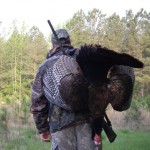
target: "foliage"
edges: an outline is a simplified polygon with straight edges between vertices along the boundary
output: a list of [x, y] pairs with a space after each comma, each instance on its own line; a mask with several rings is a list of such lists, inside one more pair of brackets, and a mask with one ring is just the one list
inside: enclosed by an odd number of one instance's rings
[[29, 102], [30, 96], [31, 83], [38, 69], [38, 65], [43, 61], [46, 56], [48, 45], [43, 35], [39, 30], [37, 27], [32, 27], [29, 31], [29, 32], [25, 31], [24, 26], [23, 26], [21, 31], [18, 31], [18, 30], [15, 24], [14, 24], [13, 28], [12, 33], [8, 39], [7, 41], [3, 42], [0, 43], [1, 48], [0, 51], [2, 55], [1, 68], [1, 76], [0, 81], [1, 97], [2, 101], [9, 103], [13, 101], [19, 101], [23, 104], [25, 100]]
[[140, 108], [140, 103], [137, 103], [137, 102], [133, 100], [131, 106], [131, 107], [127, 112], [125, 116], [125, 120], [128, 122], [135, 120], [133, 121], [139, 121], [140, 116], [141, 114], [140, 110], [141, 106]]
[[78, 46], [82, 44], [82, 45], [86, 43], [89, 44], [100, 44], [105, 47], [107, 47], [116, 51], [124, 52], [129, 54], [139, 59], [144, 62], [145, 66], [144, 69], [140, 70], [139, 69], [135, 69], [136, 81], [136, 86], [138, 86], [139, 90], [134, 93], [134, 96], [141, 97], [148, 95], [149, 95], [150, 91], [149, 84], [150, 86], [150, 44], [149, 46], [150, 40], [150, 13], [148, 13], [142, 9], [136, 14], [133, 14], [132, 10], [130, 10], [126, 11], [126, 13], [125, 17], [120, 18], [120, 16], [115, 13], [108, 17], [99, 10], [97, 9], [93, 9], [86, 14], [81, 10], [74, 14], [74, 16], [66, 23], [66, 27], [70, 33], [73, 45]]
[[70, 33], [73, 45], [76, 46], [82, 45], [86, 43], [89, 44], [99, 44], [101, 43], [104, 30], [105, 20], [105, 16], [107, 15], [100, 13], [102, 12], [97, 9], [92, 9], [94, 10], [90, 11], [86, 14], [81, 10], [74, 14], [73, 18], [69, 20], [66, 24], [66, 27], [67, 29]]
[[[7, 142], [8, 140], [8, 131], [9, 133], [8, 125], [8, 121], [9, 117], [8, 112], [5, 106], [3, 106], [2, 108], [1, 106], [0, 113], [0, 134], [2, 138], [2, 140], [0, 137], [0, 141], [3, 143]], [[0, 148], [1, 150], [1, 146], [0, 144]]]
[[2, 107], [0, 110], [0, 127], [1, 125], [4, 129], [5, 128], [7, 120], [7, 118], [8, 116], [6, 107]]

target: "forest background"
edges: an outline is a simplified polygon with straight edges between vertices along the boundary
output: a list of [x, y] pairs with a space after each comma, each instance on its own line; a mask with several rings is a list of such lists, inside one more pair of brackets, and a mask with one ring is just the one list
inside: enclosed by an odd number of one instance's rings
[[[132, 104], [129, 110], [122, 112], [116, 112], [109, 106], [107, 110], [109, 116], [112, 122], [113, 127], [117, 129], [128, 129], [136, 131], [143, 130], [149, 131], [150, 127], [150, 55], [150, 13], [142, 9], [135, 14], [130, 10], [126, 11], [125, 17], [121, 17], [115, 13], [109, 16], [107, 16], [98, 9], [94, 9], [86, 13], [81, 9], [73, 15], [73, 17], [60, 26], [60, 25], [54, 28], [66, 28], [71, 37], [72, 44], [75, 48], [85, 44], [99, 44], [105, 47], [107, 47], [118, 52], [125, 52], [141, 60], [146, 66], [142, 69], [135, 69], [135, 74], [136, 76]], [[46, 59], [46, 55], [51, 47], [50, 34], [47, 39], [37, 26], [34, 26], [29, 29], [26, 28], [26, 24], [22, 22], [22, 26], [19, 30], [15, 21], [11, 24], [9, 35], [5, 36], [0, 33], [0, 106], [0, 149], [4, 149], [9, 145], [6, 145], [15, 139], [20, 139], [25, 128], [30, 134], [28, 135], [31, 139], [33, 135], [38, 135], [33, 122], [32, 116], [29, 111], [30, 104], [31, 86], [36, 73], [40, 64]]]

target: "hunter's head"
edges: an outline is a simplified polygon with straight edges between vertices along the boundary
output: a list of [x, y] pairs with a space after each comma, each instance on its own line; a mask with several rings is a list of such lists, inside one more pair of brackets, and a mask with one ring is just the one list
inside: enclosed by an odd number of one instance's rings
[[60, 29], [56, 30], [56, 35], [57, 33], [58, 41], [54, 35], [53, 33], [51, 37], [51, 41], [53, 45], [53, 47], [54, 47], [58, 45], [59, 45], [59, 41], [60, 41], [62, 45], [71, 45], [70, 37], [68, 33], [65, 29]]

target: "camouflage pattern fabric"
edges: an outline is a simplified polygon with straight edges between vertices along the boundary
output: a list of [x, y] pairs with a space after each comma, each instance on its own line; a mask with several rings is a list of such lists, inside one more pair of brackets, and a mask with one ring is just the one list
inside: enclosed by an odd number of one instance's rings
[[67, 128], [71, 126], [76, 125], [76, 124], [88, 121], [87, 116], [87, 114], [85, 113], [76, 113], [68, 111], [56, 105], [54, 105], [51, 103], [49, 104], [53, 105], [53, 108], [50, 110], [52, 110], [49, 116], [50, 130], [51, 133], [57, 132], [59, 130], [63, 130], [61, 129]]
[[[52, 133], [62, 129], [62, 128], [67, 127], [76, 123], [76, 122], [83, 121], [87, 120], [87, 114], [83, 113], [74, 113], [64, 109], [52, 103], [52, 101], [50, 97], [45, 97], [46, 95], [44, 90], [43, 81], [43, 76], [46, 70], [47, 65], [49, 68], [50, 66], [48, 65], [53, 65], [53, 64], [60, 55], [62, 55], [62, 53], [61, 52], [57, 52], [53, 57], [51, 57], [42, 63], [34, 80], [32, 87], [31, 103], [30, 107], [30, 111], [33, 115], [33, 116], [35, 123], [36, 126], [40, 134], [41, 133], [50, 129], [51, 134]], [[73, 52], [74, 51], [71, 51], [71, 55]]]
[[49, 130], [48, 115], [48, 101], [44, 95], [43, 93], [42, 82], [42, 78], [39, 72], [38, 72], [35, 78], [32, 88], [31, 102], [30, 111], [33, 115], [33, 116], [35, 123], [36, 126], [39, 132], [40, 133], [45, 132], [43, 131]]
[[[67, 128], [65, 129], [52, 134], [52, 141], [51, 150], [97, 150], [98, 147], [97, 147], [92, 139], [91, 140], [92, 134], [91, 125], [88, 123], [83, 123], [85, 124], [81, 124]], [[99, 145], [99, 150], [101, 150], [101, 145]]]

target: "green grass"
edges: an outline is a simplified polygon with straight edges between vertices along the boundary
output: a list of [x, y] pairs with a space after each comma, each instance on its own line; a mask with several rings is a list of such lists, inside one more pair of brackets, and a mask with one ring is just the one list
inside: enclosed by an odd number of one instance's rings
[[[136, 131], [122, 130], [118, 130], [117, 132], [116, 130], [117, 136], [116, 140], [112, 143], [109, 142], [105, 134], [104, 133], [102, 134], [103, 142], [103, 150], [150, 150], [150, 141], [149, 143], [150, 137], [150, 132], [148, 131]], [[19, 135], [12, 138], [7, 142], [2, 150], [49, 150], [50, 148], [50, 143], [46, 143], [41, 141], [38, 136], [36, 129], [28, 128], [23, 128], [25, 129], [21, 129]]]
[[35, 129], [29, 128], [30, 129], [27, 128], [20, 130], [20, 133], [16, 138], [15, 135], [13, 139], [8, 141], [7, 144], [5, 144], [4, 150], [49, 150], [50, 148], [50, 142], [42, 142], [40, 139], [38, 134]]
[[103, 144], [103, 150], [150, 150], [150, 131], [134, 131], [124, 130], [120, 130], [115, 133], [117, 133], [117, 137], [115, 141], [113, 143], [109, 143], [108, 139], [107, 139], [104, 134], [103, 137], [104, 135]]

